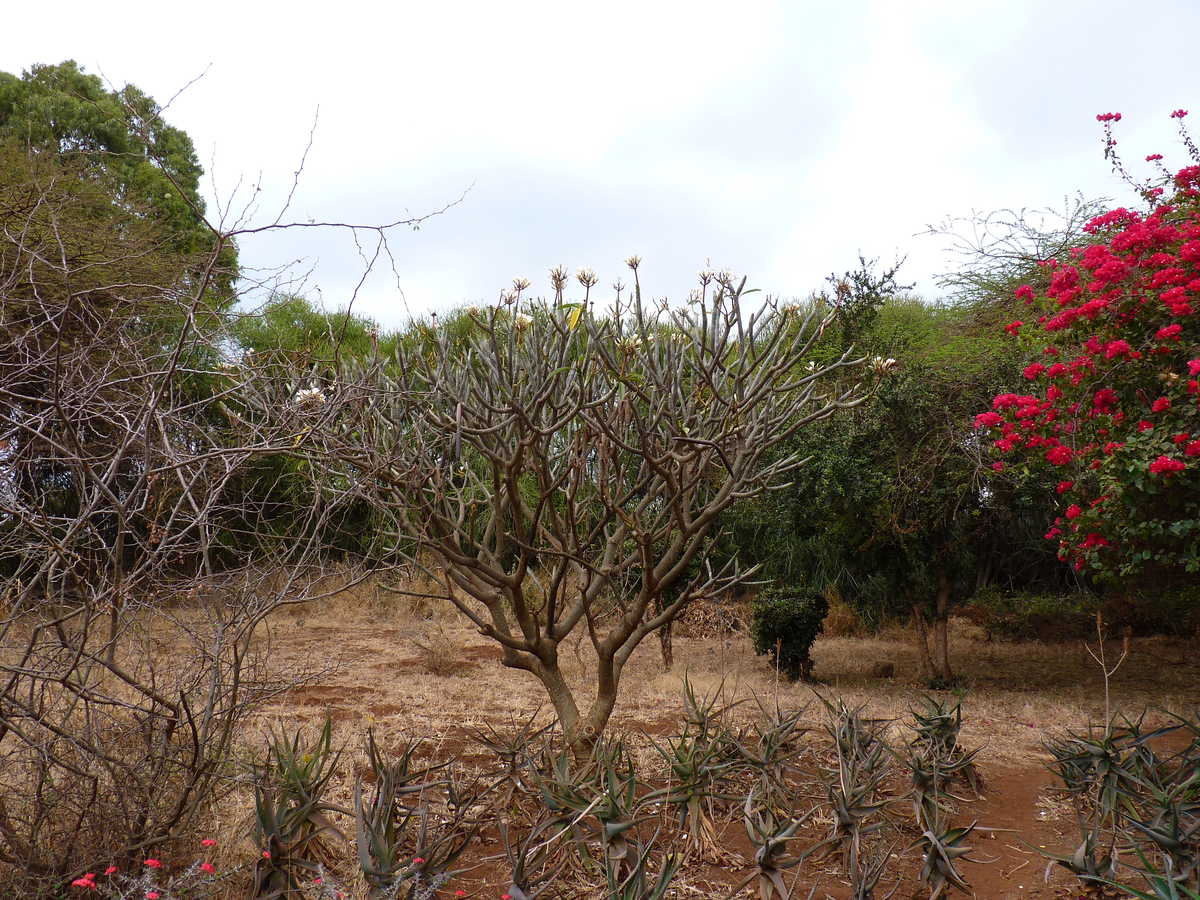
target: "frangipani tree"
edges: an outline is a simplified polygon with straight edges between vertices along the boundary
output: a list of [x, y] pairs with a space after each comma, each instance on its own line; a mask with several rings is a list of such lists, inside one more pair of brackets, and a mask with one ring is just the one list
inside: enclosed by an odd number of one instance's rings
[[[756, 309], [747, 308], [745, 282], [709, 275], [683, 308], [643, 301], [637, 279], [638, 259], [631, 258], [635, 286], [602, 312], [593, 308], [594, 274], [581, 271], [582, 301], [565, 302], [566, 272], [552, 271], [555, 294], [552, 301], [523, 302], [528, 283], [520, 280], [498, 307], [467, 311], [472, 329], [430, 327], [423, 341], [403, 343], [395, 358], [340, 386], [341, 421], [325, 435], [324, 461], [392, 517], [412, 559], [445, 584], [445, 597], [485, 635], [501, 645], [503, 664], [532, 673], [545, 687], [568, 743], [580, 751], [594, 742], [612, 714], [625, 665], [642, 640], [679, 616], [691, 598], [735, 584], [746, 577], [733, 563], [713, 569], [704, 558], [718, 516], [737, 500], [779, 486], [804, 459], [771, 451], [806, 425], [862, 401], [857, 385], [831, 376], [862, 362], [847, 352], [829, 364], [806, 369], [803, 362], [829, 321], [812, 308], [779, 305], [769, 298]], [[559, 646], [583, 629], [594, 654], [594, 695], [583, 699], [569, 686], [560, 666]]]

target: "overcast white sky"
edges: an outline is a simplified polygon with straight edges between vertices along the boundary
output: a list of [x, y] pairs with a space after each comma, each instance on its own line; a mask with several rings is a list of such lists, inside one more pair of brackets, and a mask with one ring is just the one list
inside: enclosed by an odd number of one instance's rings
[[[632, 252], [644, 257], [643, 282], [656, 294], [683, 299], [706, 262], [741, 273], [769, 293], [803, 297], [831, 271], [852, 268], [858, 255], [909, 258], [902, 275], [929, 298], [938, 295], [931, 276], [949, 265], [939, 240], [916, 236], [930, 223], [976, 210], [1057, 205], [1071, 192], [1131, 199], [1103, 161], [1096, 112], [1122, 111], [1118, 137], [1129, 162], [1156, 151], [1185, 164], [1168, 112], [1177, 107], [1200, 109], [1200, 1], [1178, 0], [1133, 4], [1125, 0], [843, 0], [839, 2], [494, 2], [286, 3], [214, 0], [197, 4], [123, 2], [116, 4], [64, 2], [6, 9], [0, 69], [12, 72], [69, 58], [118, 85], [131, 81], [163, 103], [197, 74], [208, 73], [173, 104], [168, 119], [189, 132], [209, 173], [208, 189], [226, 197], [239, 179], [262, 180], [258, 219], [268, 221], [288, 191], [318, 106], [320, 123], [291, 212], [298, 219], [382, 222], [439, 208], [473, 185], [462, 203], [417, 231], [399, 230], [391, 238], [398, 277], [384, 264], [365, 283], [354, 308], [391, 325], [431, 310], [492, 300], [517, 275], [543, 289], [550, 266], [593, 267], [605, 285], [625, 274], [621, 261]], [[329, 308], [346, 305], [362, 268], [347, 233], [306, 231], [243, 241], [242, 260], [252, 266], [294, 265]]]

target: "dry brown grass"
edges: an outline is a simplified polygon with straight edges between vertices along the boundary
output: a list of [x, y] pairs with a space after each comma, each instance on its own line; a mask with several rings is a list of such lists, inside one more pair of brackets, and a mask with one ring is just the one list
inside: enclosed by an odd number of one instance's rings
[[822, 624], [822, 633], [829, 637], [851, 637], [861, 635], [865, 630], [860, 617], [851, 607], [839, 598], [830, 600], [829, 610]]
[[[320, 684], [300, 688], [274, 700], [259, 714], [263, 719], [312, 720], [328, 712], [350, 733], [371, 724], [394, 735], [436, 735], [543, 709], [550, 715], [540, 685], [530, 675], [501, 666], [498, 647], [469, 628], [450, 610], [413, 609], [403, 598], [365, 619], [362, 597], [338, 598], [267, 623], [273, 654], [281, 661], [323, 658], [338, 671]], [[985, 756], [1013, 763], [1041, 759], [1040, 739], [1053, 728], [1082, 727], [1103, 712], [1100, 675], [1081, 643], [1056, 644], [987, 642], [973, 625], [955, 620], [952, 624], [952, 659], [967, 688], [964, 737], [968, 744], [986, 746]], [[733, 634], [711, 639], [676, 638], [676, 669], [663, 673], [656, 642], [644, 641], [627, 666], [612, 728], [625, 733], [655, 732], [679, 721], [683, 676], [687, 675], [698, 689], [710, 691], [721, 685], [732, 699], [760, 697], [791, 705], [813, 701], [813, 687], [779, 681], [766, 659], [755, 656], [745, 635]], [[848, 703], [868, 703], [876, 716], [902, 716], [922, 692], [917, 657], [909, 633], [896, 626], [872, 637], [821, 637], [814, 646], [815, 673], [826, 685], [817, 689], [844, 697]], [[1146, 708], [1181, 711], [1195, 704], [1200, 659], [1185, 642], [1164, 637], [1134, 640], [1130, 658], [1112, 680], [1114, 709], [1134, 715]], [[586, 687], [589, 675], [585, 655], [567, 654], [563, 657], [571, 686]], [[418, 641], [431, 632], [436, 634], [440, 658], [434, 672]], [[880, 681], [869, 674], [876, 662], [894, 662], [897, 677]]]

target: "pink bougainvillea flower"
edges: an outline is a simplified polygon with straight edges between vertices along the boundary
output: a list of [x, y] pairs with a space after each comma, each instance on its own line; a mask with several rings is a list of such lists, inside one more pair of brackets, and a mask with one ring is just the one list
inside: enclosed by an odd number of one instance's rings
[[217, 841], [213, 839], [209, 838], [205, 838], [200, 842], [203, 847], [212, 847], [216, 845]]
[[1106, 359], [1112, 359], [1116, 357], [1130, 354], [1132, 350], [1131, 345], [1126, 341], [1122, 339], [1117, 339], [1106, 344], [1104, 348], [1104, 355]]
[[162, 867], [162, 862], [155, 858], [149, 858], [144, 861], [144, 866], [157, 869]]
[[1182, 461], [1174, 459], [1165, 455], [1161, 455], [1149, 464], [1149, 472], [1156, 474], [1170, 474], [1176, 472], [1186, 470], [1187, 464]]
[[200, 865], [199, 869], [207, 874], [215, 874], [216, 870], [214, 866], [209, 862], [205, 862]]
[[1158, 340], [1164, 340], [1179, 341], [1182, 330], [1182, 325], [1175, 323], [1159, 329], [1154, 336]]
[[1073, 451], [1068, 447], [1060, 445], [1052, 448], [1046, 452], [1045, 457], [1049, 462], [1055, 465], [1065, 465], [1071, 461], [1074, 456]]

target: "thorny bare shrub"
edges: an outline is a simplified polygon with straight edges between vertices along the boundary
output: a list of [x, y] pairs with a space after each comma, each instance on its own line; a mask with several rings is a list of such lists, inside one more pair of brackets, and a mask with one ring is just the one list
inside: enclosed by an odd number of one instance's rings
[[[230, 755], [240, 723], [267, 686], [250, 646], [255, 627], [274, 607], [320, 593], [325, 558], [315, 539], [280, 545], [238, 487], [248, 461], [294, 449], [303, 438], [301, 426], [321, 413], [298, 407], [295, 383], [225, 359], [220, 312], [233, 299], [221, 294], [229, 236], [218, 233], [210, 253], [199, 257], [178, 254], [147, 212], [121, 200], [101, 171], [7, 146], [0, 153], [0, 420], [0, 571], [5, 587], [0, 617], [0, 880], [31, 895], [58, 887], [97, 858], [123, 864], [160, 849], [195, 825], [213, 799], [231, 785]], [[315, 502], [288, 512], [317, 536], [329, 502]]]

